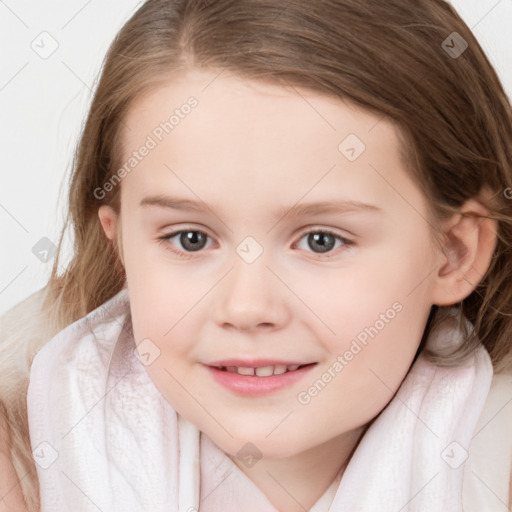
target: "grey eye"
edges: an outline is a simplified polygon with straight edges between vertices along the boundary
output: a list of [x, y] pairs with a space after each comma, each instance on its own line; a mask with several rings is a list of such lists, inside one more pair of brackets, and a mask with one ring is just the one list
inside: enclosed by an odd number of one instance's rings
[[[172, 247], [178, 245], [178, 252], [195, 252], [199, 251], [205, 247], [209, 237], [206, 233], [198, 230], [183, 230], [170, 233], [159, 239], [165, 242], [169, 242]], [[177, 243], [174, 239], [179, 238], [179, 243]]]
[[330, 234], [326, 233], [319, 232], [317, 233], [309, 233], [307, 240], [309, 247], [315, 251], [320, 253], [327, 252], [333, 249], [335, 245], [336, 240], [334, 236]]
[[197, 251], [203, 249], [205, 246], [208, 238], [206, 234], [199, 231], [184, 231], [179, 234], [179, 240], [183, 248], [187, 251]]
[[[319, 254], [331, 252], [339, 247], [352, 244], [352, 242], [340, 236], [325, 230], [318, 230], [316, 231], [312, 231], [303, 235], [303, 237], [299, 240], [298, 247], [307, 251]], [[305, 244], [302, 242], [305, 241]]]

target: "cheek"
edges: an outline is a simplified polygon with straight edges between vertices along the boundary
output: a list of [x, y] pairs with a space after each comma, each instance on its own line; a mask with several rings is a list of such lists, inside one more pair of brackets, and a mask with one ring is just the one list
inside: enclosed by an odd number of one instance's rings
[[205, 280], [188, 277], [184, 266], [176, 262], [171, 263], [165, 249], [155, 241], [146, 239], [142, 234], [129, 230], [123, 237], [123, 249], [128, 290], [129, 292], [134, 335], [137, 343], [144, 338], [159, 340], [164, 344], [173, 334], [173, 329], [207, 290]]
[[389, 308], [379, 308], [377, 304], [371, 306], [373, 311], [363, 307], [353, 314], [345, 315], [344, 332], [340, 326], [338, 337], [330, 339], [329, 346], [330, 356], [325, 362], [311, 381], [305, 383], [297, 399], [310, 416], [322, 418], [322, 428], [331, 433], [353, 429], [363, 425], [379, 414], [391, 399], [405, 377], [409, 369], [420, 342], [429, 309], [425, 307], [421, 315], [413, 305], [395, 304]]
[[429, 299], [429, 283], [418, 269], [428, 274], [431, 254], [427, 251], [427, 245], [419, 243], [413, 251], [404, 246], [402, 251], [391, 251], [377, 255], [372, 262], [367, 262], [360, 268], [352, 268], [338, 279], [323, 282], [324, 287], [313, 306], [323, 313], [323, 318], [333, 332], [324, 336], [322, 341], [330, 356], [326, 364], [326, 371], [336, 375], [336, 384], [321, 398], [327, 408], [328, 401], [346, 393], [345, 399], [363, 414], [376, 414], [392, 396], [405, 376], [418, 349], [431, 307]]
[[194, 303], [197, 299], [173, 292], [169, 293], [164, 290], [160, 293], [149, 287], [129, 287], [130, 303], [133, 330], [136, 343], [149, 339], [155, 347], [155, 351], [162, 355], [159, 361], [165, 361], [170, 370], [186, 357], [190, 357], [197, 335], [194, 330], [194, 326], [189, 324], [187, 317]]
[[293, 291], [307, 308], [303, 308], [304, 318], [310, 325], [318, 327], [317, 333], [330, 352], [337, 352], [347, 350], [350, 340], [358, 337], [363, 340], [368, 337], [368, 329], [375, 325], [382, 339], [381, 332], [390, 331], [389, 325], [400, 325], [408, 331], [410, 325], [421, 325], [431, 305], [429, 301], [429, 282], [425, 278], [431, 270], [431, 257], [426, 243], [420, 243], [414, 248], [403, 244], [403, 247], [391, 246], [360, 257], [356, 253], [343, 268], [333, 268], [328, 271], [322, 270], [296, 271], [295, 276], [287, 275], [287, 282], [293, 282]]

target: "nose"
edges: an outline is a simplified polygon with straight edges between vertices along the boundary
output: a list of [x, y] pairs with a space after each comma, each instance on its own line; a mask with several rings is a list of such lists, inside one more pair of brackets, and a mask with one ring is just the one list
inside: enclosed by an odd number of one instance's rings
[[291, 314], [285, 288], [267, 266], [267, 260], [262, 256], [252, 263], [247, 263], [235, 255], [232, 269], [221, 283], [220, 297], [215, 312], [215, 320], [220, 327], [248, 331], [265, 329], [270, 330], [280, 329], [290, 321]]

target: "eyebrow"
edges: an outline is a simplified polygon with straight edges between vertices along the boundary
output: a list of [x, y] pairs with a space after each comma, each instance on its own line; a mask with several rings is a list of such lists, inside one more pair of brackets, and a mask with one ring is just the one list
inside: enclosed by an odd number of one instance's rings
[[[324, 201], [312, 203], [306, 203], [296, 204], [290, 207], [286, 208], [281, 207], [275, 214], [278, 219], [287, 216], [293, 218], [303, 216], [333, 213], [372, 212], [377, 213], [383, 210], [375, 205], [358, 201], [346, 200], [338, 201]], [[140, 207], [156, 207], [186, 211], [197, 212], [202, 212], [209, 210], [213, 212], [217, 211], [217, 205], [208, 205], [204, 202], [163, 195], [156, 195], [143, 198], [140, 202]]]

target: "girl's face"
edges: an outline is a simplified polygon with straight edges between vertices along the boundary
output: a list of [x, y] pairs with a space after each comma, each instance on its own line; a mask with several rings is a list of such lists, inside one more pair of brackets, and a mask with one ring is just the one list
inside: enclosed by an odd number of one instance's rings
[[[138, 100], [129, 111], [123, 135], [125, 171], [121, 173], [121, 211], [119, 220], [107, 206], [99, 210], [108, 233], [120, 222], [122, 252], [130, 298], [134, 335], [151, 380], [173, 407], [230, 454], [235, 454], [250, 442], [266, 457], [285, 457], [342, 440], [374, 418], [390, 400], [406, 374], [417, 351], [432, 304], [432, 289], [440, 258], [432, 237], [425, 196], [408, 176], [400, 156], [397, 134], [392, 124], [350, 104], [302, 89], [248, 82], [227, 73], [193, 70]], [[273, 366], [277, 374], [284, 366], [310, 365], [276, 376], [240, 375], [231, 371], [253, 372], [252, 368]], [[266, 375], [268, 367], [257, 372]]]

